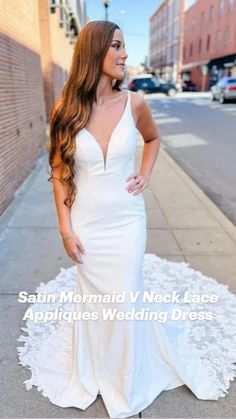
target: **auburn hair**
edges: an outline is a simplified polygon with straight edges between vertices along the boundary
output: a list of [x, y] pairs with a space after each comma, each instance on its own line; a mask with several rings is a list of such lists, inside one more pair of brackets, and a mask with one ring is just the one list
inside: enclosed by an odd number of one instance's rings
[[[50, 131], [49, 154], [50, 176], [47, 181], [53, 181], [53, 169], [59, 166], [53, 163], [56, 152], [59, 152], [60, 158], [60, 182], [67, 182], [69, 192], [64, 202], [66, 206], [71, 207], [74, 201], [77, 190], [74, 180], [75, 174], [75, 164], [74, 157], [76, 146], [75, 138], [77, 134], [86, 124], [88, 120], [92, 109], [93, 103], [96, 99], [96, 91], [103, 67], [103, 61], [112, 41], [115, 30], [121, 28], [116, 24], [109, 21], [98, 20], [87, 23], [81, 30], [77, 38], [73, 54], [72, 61], [67, 80], [58, 99], [53, 105], [50, 116]], [[121, 91], [120, 85], [124, 80], [116, 80], [113, 89]]]

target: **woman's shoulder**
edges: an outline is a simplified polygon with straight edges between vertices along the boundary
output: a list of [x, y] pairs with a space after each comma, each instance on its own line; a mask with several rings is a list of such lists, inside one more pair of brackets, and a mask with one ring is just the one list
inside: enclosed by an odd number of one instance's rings
[[134, 105], [134, 106], [138, 106], [138, 107], [142, 105], [142, 104], [146, 102], [145, 101], [144, 96], [139, 93], [133, 91], [129, 91], [131, 96], [131, 99]]
[[143, 95], [140, 94], [136, 92], [130, 91], [129, 91], [131, 102], [131, 106], [133, 117], [136, 125], [140, 113], [144, 107], [146, 103], [145, 99], [144, 99]]

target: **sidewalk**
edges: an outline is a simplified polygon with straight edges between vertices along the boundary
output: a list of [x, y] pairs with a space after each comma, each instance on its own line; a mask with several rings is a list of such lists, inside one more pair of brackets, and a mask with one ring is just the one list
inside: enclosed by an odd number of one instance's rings
[[[68, 267], [73, 264], [66, 254], [59, 236], [56, 213], [53, 201], [52, 184], [47, 181], [49, 174], [47, 170], [47, 152], [45, 151], [31, 174], [19, 190], [15, 199], [0, 220], [0, 261], [1, 279], [0, 283], [1, 325], [4, 330], [2, 350], [2, 362], [0, 403], [2, 417], [65, 417], [69, 418], [88, 417], [108, 417], [100, 396], [85, 412], [74, 408], [61, 409], [52, 404], [35, 389], [27, 392], [23, 383], [29, 377], [29, 373], [18, 364], [16, 349], [16, 340], [21, 332], [20, 328], [23, 324], [22, 317], [26, 307], [17, 302], [18, 291], [25, 290], [33, 293], [40, 282], [46, 282], [56, 276], [62, 267]], [[152, 175], [151, 185], [144, 193], [148, 215], [148, 239], [147, 252], [152, 252], [169, 260], [189, 262], [192, 267], [199, 270], [225, 284], [229, 284], [229, 289], [236, 293], [236, 229], [185, 173], [178, 166], [165, 151], [161, 150]], [[216, 401], [199, 401], [186, 386], [164, 392], [142, 413], [142, 417], [168, 418], [173, 417], [185, 418], [234, 417], [235, 409], [236, 383], [232, 383], [227, 397]], [[140, 153], [143, 141], [139, 139], [139, 151]]]

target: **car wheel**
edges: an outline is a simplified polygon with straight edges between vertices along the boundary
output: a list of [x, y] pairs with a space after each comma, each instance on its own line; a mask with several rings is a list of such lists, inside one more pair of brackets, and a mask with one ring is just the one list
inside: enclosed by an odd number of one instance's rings
[[213, 93], [211, 96], [211, 100], [214, 101], [216, 101], [216, 99]]
[[219, 102], [220, 104], [224, 104], [226, 101], [223, 93], [220, 93], [219, 98]]
[[169, 96], [173, 96], [176, 95], [177, 92], [176, 91], [174, 88], [170, 88], [167, 92], [168, 97]]
[[145, 94], [145, 91], [142, 89], [138, 89], [137, 92], [138, 94], [143, 95]]

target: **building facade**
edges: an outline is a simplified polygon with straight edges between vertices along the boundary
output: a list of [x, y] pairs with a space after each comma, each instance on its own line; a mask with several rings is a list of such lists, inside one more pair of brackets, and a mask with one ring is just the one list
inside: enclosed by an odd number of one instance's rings
[[150, 70], [166, 80], [171, 80], [177, 83], [181, 78], [181, 71], [183, 51], [183, 34], [184, 14], [185, 0], [164, 0], [155, 12], [150, 18], [150, 31], [149, 62]]
[[20, 1], [9, 0], [0, 2], [0, 63], [1, 73], [0, 96], [0, 123], [1, 127], [0, 148], [0, 216], [14, 198], [14, 194], [33, 168], [47, 141], [46, 134], [46, 128], [52, 104], [58, 96], [64, 84], [70, 64], [76, 37], [80, 29], [86, 21], [84, 1], [48, 0], [24, 0]]
[[184, 80], [190, 80], [197, 85], [200, 90], [207, 90], [221, 78], [226, 75], [236, 75], [236, 0], [197, 0], [191, 7], [187, 9], [185, 14], [183, 59], [182, 76]]

